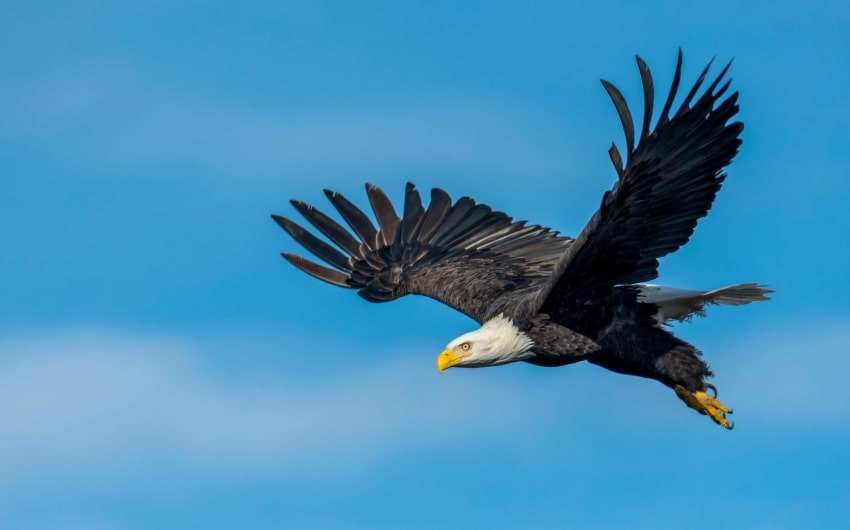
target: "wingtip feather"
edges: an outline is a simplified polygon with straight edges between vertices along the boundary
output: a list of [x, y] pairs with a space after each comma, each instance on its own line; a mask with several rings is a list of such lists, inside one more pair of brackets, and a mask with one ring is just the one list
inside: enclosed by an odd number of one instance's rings
[[627, 159], [634, 150], [634, 125], [632, 117], [624, 97], [620, 91], [611, 83], [603, 79], [601, 82], [613, 103], [616, 109], [625, 133], [627, 152]]
[[322, 266], [295, 254], [285, 253], [280, 254], [285, 260], [300, 270], [318, 279], [342, 287], [351, 288], [354, 287], [347, 282], [349, 278], [347, 274]]
[[640, 139], [645, 138], [649, 133], [650, 124], [652, 116], [654, 103], [654, 84], [650, 69], [640, 56], [636, 56], [636, 60], [639, 68], [644, 96], [644, 108]]

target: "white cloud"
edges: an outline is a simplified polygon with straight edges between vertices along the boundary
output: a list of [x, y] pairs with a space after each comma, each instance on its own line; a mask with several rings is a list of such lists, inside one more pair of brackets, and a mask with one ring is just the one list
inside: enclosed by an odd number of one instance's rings
[[24, 339], [3, 344], [0, 373], [0, 466], [4, 469], [0, 484], [38, 479], [45, 473], [99, 476], [164, 461], [208, 470], [225, 469], [293, 471], [308, 467], [311, 474], [367, 464], [374, 458], [397, 447], [419, 447], [453, 443], [483, 433], [515, 440], [523, 438], [516, 428], [530, 423], [548, 407], [532, 407], [536, 395], [504, 378], [442, 378], [405, 363], [379, 367], [368, 373], [356, 372], [350, 376], [303, 380], [295, 373], [234, 380], [214, 373], [199, 362], [199, 352], [185, 343], [160, 338], [114, 335], [98, 332], [70, 332], [53, 337]]
[[[570, 433], [558, 443], [580, 446], [594, 442], [586, 437], [627, 432], [644, 437], [665, 436], [674, 428], [682, 437], [703, 436], [715, 427], [685, 408], [669, 390], [654, 382], [607, 373], [594, 366], [580, 365], [557, 371], [518, 366], [476, 371], [456, 371], [440, 378], [432, 369], [423, 370], [421, 355], [397, 355], [399, 359], [417, 359], [386, 364], [358, 365], [319, 376], [292, 365], [289, 372], [224, 374], [204, 360], [204, 350], [188, 342], [161, 337], [83, 330], [5, 340], [0, 346], [0, 481], [0, 488], [41, 483], [55, 476], [95, 478], [137, 473], [149, 465], [164, 465], [207, 473], [226, 471], [296, 474], [313, 477], [373, 468], [383, 456], [486, 444], [486, 450], [507, 450], [518, 457], [550, 444], [554, 432]], [[850, 431], [850, 390], [842, 381], [850, 363], [842, 353], [848, 332], [838, 326], [803, 326], [781, 333], [754, 330], [752, 340], [732, 340], [722, 353], [718, 345], [706, 345], [710, 360], [724, 358], [717, 382], [723, 398], [739, 411], [736, 418], [750, 436], [771, 438], [777, 434]], [[352, 359], [369, 359], [369, 345], [353, 346], [348, 353]]]

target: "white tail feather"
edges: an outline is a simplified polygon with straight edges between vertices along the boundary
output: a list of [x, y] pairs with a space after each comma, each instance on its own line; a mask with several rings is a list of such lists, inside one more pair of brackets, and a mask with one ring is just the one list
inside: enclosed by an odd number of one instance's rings
[[655, 317], [658, 324], [666, 324], [673, 320], [682, 321], [689, 320], [694, 316], [704, 316], [706, 304], [739, 305], [770, 299], [765, 295], [774, 292], [755, 283], [746, 283], [708, 291], [689, 290], [646, 284], [634, 285], [639, 289], [638, 298], [640, 302], [655, 304], [659, 308]]

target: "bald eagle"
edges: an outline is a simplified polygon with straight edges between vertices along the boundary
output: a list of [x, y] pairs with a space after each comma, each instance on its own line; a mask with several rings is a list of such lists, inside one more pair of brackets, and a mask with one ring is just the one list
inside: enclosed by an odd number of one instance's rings
[[618, 178], [577, 238], [565, 237], [547, 228], [516, 220], [466, 196], [454, 202], [444, 190], [435, 188], [426, 209], [415, 186], [407, 185], [400, 218], [382, 189], [366, 184], [366, 194], [377, 221], [377, 229], [364, 212], [340, 194], [325, 189], [325, 194], [350, 230], [300, 200], [290, 203], [331, 245], [285, 217], [271, 216], [294, 239], [330, 268], [286, 252], [281, 255], [299, 270], [337, 286], [354, 289], [367, 301], [387, 302], [408, 294], [424, 295], [443, 302], [477, 321], [481, 327], [452, 340], [437, 358], [437, 368], [493, 366], [522, 361], [549, 368], [585, 361], [616, 372], [654, 379], [671, 388], [688, 405], [729, 430], [734, 426], [727, 415], [733, 412], [717, 400], [716, 388], [706, 381], [713, 375], [695, 347], [673, 335], [664, 325], [703, 314], [708, 304], [740, 305], [767, 299], [768, 290], [754, 282], [705, 291], [669, 288], [645, 283], [658, 277], [659, 259], [686, 244], [700, 218], [707, 214], [726, 176], [724, 169], [738, 152], [743, 123], [729, 121], [738, 113], [737, 92], [725, 97], [731, 80], [723, 81], [731, 61], [697, 98], [712, 63], [707, 65], [676, 111], [670, 116], [681, 78], [682, 54], [680, 49], [672, 84], [654, 128], [649, 129], [655, 99], [652, 76], [643, 59], [636, 57], [644, 94], [643, 117], [635, 146], [636, 129], [629, 109], [620, 91], [607, 81], [601, 83], [613, 102], [625, 133], [626, 163], [614, 143], [608, 151]]

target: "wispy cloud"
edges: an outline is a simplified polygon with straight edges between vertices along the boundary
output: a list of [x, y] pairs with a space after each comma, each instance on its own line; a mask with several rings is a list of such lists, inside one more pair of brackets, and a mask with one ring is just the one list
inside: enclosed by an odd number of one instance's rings
[[186, 343], [166, 339], [92, 332], [76, 332], [45, 338], [33, 338], [4, 344], [0, 374], [0, 465], [4, 470], [0, 484], [37, 478], [45, 472], [90, 475], [117, 473], [157, 460], [210, 469], [269, 470], [288, 473], [306, 467], [312, 472], [363, 465], [397, 446], [428, 446], [486, 432], [516, 440], [518, 426], [528, 425], [548, 407], [532, 407], [536, 395], [505, 379], [447, 379], [401, 364], [380, 367], [370, 373], [305, 380], [294, 374], [235, 381], [208, 371], [199, 360], [199, 352]]
[[330, 103], [290, 109], [285, 106], [262, 107], [153, 87], [138, 87], [100, 72], [109, 65], [99, 66], [3, 89], [4, 100], [18, 102], [6, 109], [18, 135], [42, 142], [53, 137], [95, 162], [124, 167], [158, 168], [164, 164], [195, 164], [232, 177], [250, 178], [298, 176], [303, 177], [345, 170], [348, 175], [413, 167], [494, 176], [549, 176], [571, 165], [563, 130], [553, 136], [554, 124], [544, 113], [521, 104], [476, 97], [420, 100], [399, 98], [391, 102]]
[[[203, 363], [203, 349], [186, 340], [89, 330], [3, 341], [0, 363], [0, 487], [42, 480], [52, 474], [92, 477], [133, 472], [153, 462], [169, 462], [186, 468], [318, 475], [344, 473], [376, 465], [380, 457], [399, 451], [459, 446], [476, 439], [520, 453], [544, 440], [553, 429], [570, 427], [570, 442], [582, 444], [582, 424], [604, 421], [606, 429], [666, 433], [673, 422], [677, 431], [701, 433], [713, 427], [677, 402], [672, 393], [655, 383], [606, 373], [592, 366], [566, 368], [585, 371], [561, 380], [551, 370], [507, 368], [451, 373], [444, 377], [407, 362], [322, 374], [297, 372], [229, 377]], [[760, 333], [750, 341], [731, 342], [722, 355], [733, 368], [719, 373], [718, 384], [750, 435], [771, 437], [779, 433], [850, 432], [850, 390], [841, 382], [850, 362], [840, 353], [848, 333], [837, 326], [806, 326], [780, 334]], [[578, 396], [594, 396], [577, 402]]]
[[442, 167], [464, 172], [533, 175], [546, 174], [566, 165], [563, 155], [546, 149], [542, 131], [537, 131], [521, 113], [507, 108], [472, 101], [445, 103], [417, 102], [358, 108], [322, 108], [281, 111], [242, 108], [219, 103], [164, 102], [149, 115], [119, 126], [110, 137], [97, 139], [104, 151], [115, 163], [150, 164], [178, 161], [201, 162], [233, 176], [308, 174], [342, 171], [357, 173], [407, 167]]
[[760, 428], [787, 430], [794, 430], [797, 426], [845, 432], [850, 432], [850, 392], [845, 375], [850, 369], [850, 357], [847, 346], [850, 342], [850, 330], [845, 319], [827, 319], [820, 322], [805, 322], [754, 331], [748, 339], [730, 343], [721, 343], [716, 349], [723, 352], [724, 361], [736, 368], [721, 375], [725, 385], [733, 387], [743, 398], [736, 407], [746, 413], [747, 421]]

